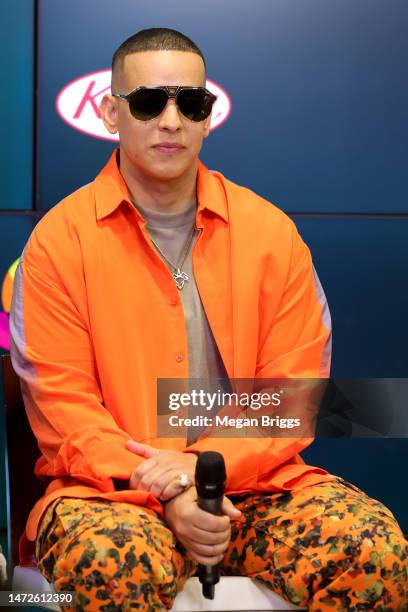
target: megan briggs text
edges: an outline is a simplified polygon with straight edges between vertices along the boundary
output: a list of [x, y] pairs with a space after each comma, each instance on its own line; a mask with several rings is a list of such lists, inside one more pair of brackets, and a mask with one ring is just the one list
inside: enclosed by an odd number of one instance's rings
[[199, 415], [192, 418], [179, 417], [178, 415], [171, 415], [169, 418], [169, 423], [171, 427], [230, 427], [240, 429], [247, 427], [277, 427], [282, 429], [299, 427], [301, 422], [299, 418], [282, 418], [278, 416], [272, 417], [264, 415], [258, 417], [244, 418], [234, 418], [227, 416], [219, 416], [211, 417]]

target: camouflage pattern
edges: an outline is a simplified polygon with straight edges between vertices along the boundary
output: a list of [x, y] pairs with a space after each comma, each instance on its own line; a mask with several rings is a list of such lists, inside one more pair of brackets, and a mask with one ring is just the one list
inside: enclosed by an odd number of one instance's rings
[[[231, 498], [242, 512], [241, 518], [232, 522], [231, 541], [221, 567], [221, 575], [249, 575], [291, 602], [316, 612], [371, 610], [386, 612], [408, 612], [408, 545], [391, 510], [339, 476], [330, 481], [288, 492], [236, 496]], [[43, 517], [36, 542], [36, 553], [40, 570], [56, 589], [76, 592], [76, 605], [65, 609], [111, 612], [115, 610], [144, 610], [149, 611], [170, 609], [176, 595], [188, 578], [196, 573], [197, 565], [188, 558], [162, 519], [153, 511], [147, 508], [99, 499], [82, 499], [60, 498], [50, 505]]]
[[380, 502], [369, 497], [357, 487], [337, 476], [333, 482], [323, 483], [286, 493], [251, 496], [236, 505], [244, 513], [232, 534], [230, 546], [224, 559], [225, 573], [229, 575], [247, 575], [253, 577], [291, 602], [316, 612], [335, 611], [380, 610], [384, 612], [408, 612], [408, 543], [391, 511]]

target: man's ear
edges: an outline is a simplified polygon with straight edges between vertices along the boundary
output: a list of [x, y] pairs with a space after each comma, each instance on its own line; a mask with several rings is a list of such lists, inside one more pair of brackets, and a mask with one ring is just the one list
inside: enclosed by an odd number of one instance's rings
[[118, 107], [116, 98], [111, 95], [105, 94], [101, 102], [99, 108], [102, 118], [103, 122], [107, 130], [112, 134], [116, 134], [118, 131]]
[[210, 131], [211, 121], [212, 113], [210, 113], [209, 117], [207, 117], [204, 121], [204, 138], [205, 138], [209, 135]]

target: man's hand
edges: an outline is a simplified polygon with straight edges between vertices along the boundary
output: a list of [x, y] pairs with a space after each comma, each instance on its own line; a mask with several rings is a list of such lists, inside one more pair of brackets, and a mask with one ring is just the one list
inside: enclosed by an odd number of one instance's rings
[[129, 481], [129, 488], [150, 491], [154, 496], [163, 501], [167, 501], [184, 491], [183, 486], [179, 483], [178, 478], [181, 473], [186, 473], [192, 485], [194, 484], [195, 470], [197, 459], [197, 455], [190, 453], [185, 453], [177, 451], [157, 449], [151, 446], [131, 440], [129, 440], [126, 445], [127, 449], [136, 454], [146, 458], [133, 472]]
[[193, 560], [204, 565], [216, 565], [222, 560], [229, 543], [231, 534], [230, 519], [236, 519], [242, 514], [225, 495], [223, 499], [222, 510], [225, 516], [217, 516], [200, 509], [197, 503], [197, 494], [194, 486], [167, 502], [164, 508], [165, 519], [179, 541]]

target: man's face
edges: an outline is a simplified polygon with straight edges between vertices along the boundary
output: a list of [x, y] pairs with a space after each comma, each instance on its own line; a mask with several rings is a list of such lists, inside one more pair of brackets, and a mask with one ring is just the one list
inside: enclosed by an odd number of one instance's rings
[[[121, 159], [125, 154], [127, 163], [139, 178], [165, 181], [179, 178], [196, 170], [198, 156], [204, 139], [209, 133], [211, 115], [203, 122], [194, 122], [185, 117], [178, 109], [174, 99], [170, 99], [162, 113], [157, 117], [148, 121], [141, 121], [132, 116], [127, 102], [111, 96], [105, 96], [101, 108], [105, 125], [111, 133], [119, 132], [120, 137]], [[127, 55], [113, 76], [112, 91], [126, 94], [140, 86], [152, 87], [159, 86], [205, 86], [205, 74], [203, 62], [200, 56], [192, 52], [174, 51], [148, 51]], [[175, 143], [182, 146], [177, 149], [164, 149], [157, 146], [164, 143]]]

